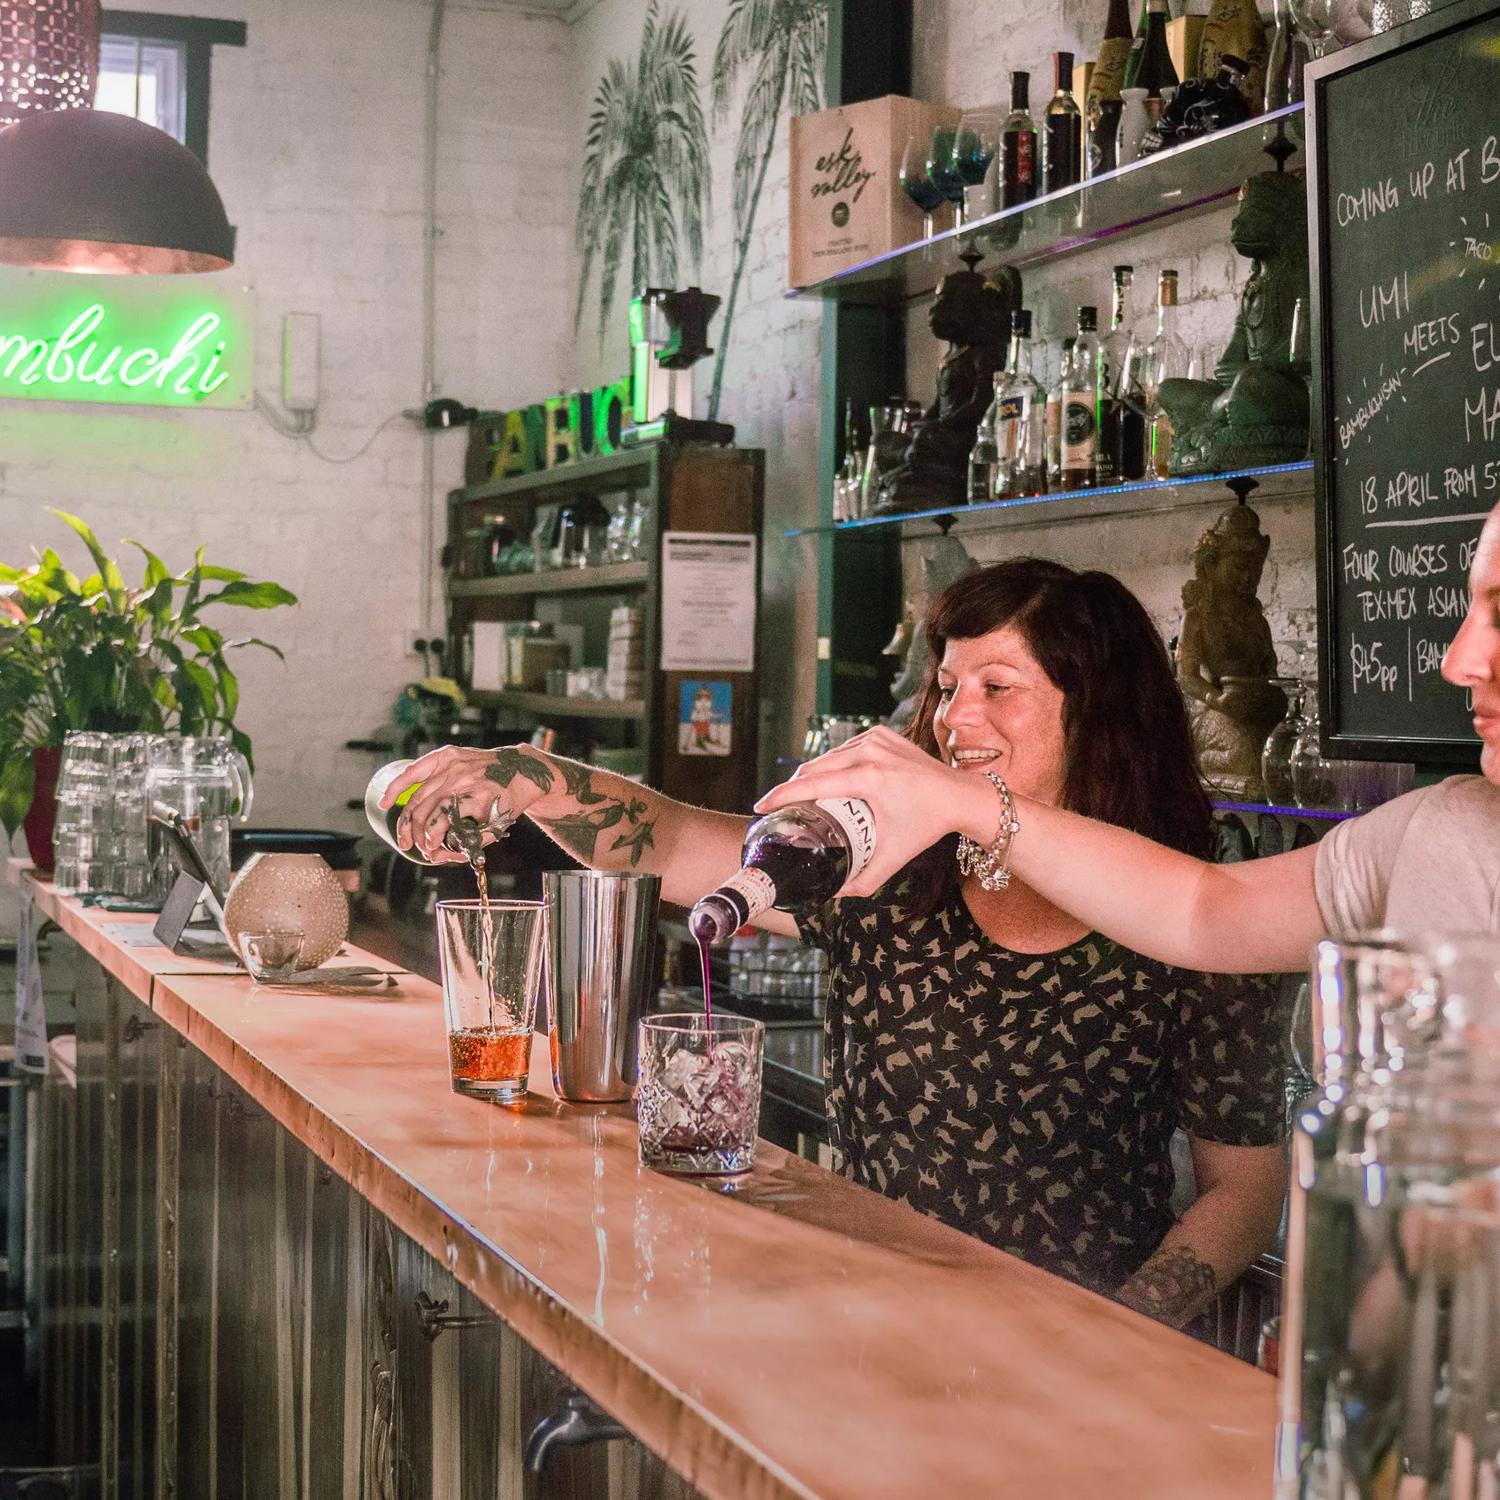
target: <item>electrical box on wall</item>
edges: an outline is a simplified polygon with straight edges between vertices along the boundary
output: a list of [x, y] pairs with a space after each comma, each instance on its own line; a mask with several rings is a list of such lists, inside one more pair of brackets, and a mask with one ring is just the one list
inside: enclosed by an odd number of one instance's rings
[[287, 313], [283, 321], [282, 375], [282, 405], [291, 412], [308, 413], [315, 411], [319, 401], [320, 369], [320, 316], [312, 313]]

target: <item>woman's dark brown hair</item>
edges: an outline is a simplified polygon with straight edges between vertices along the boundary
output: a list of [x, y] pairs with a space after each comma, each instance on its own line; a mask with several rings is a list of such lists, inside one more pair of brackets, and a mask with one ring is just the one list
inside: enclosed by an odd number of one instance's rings
[[[1112, 575], [1098, 571], [1079, 572], [1043, 558], [1017, 558], [978, 569], [952, 583], [931, 606], [924, 622], [930, 660], [907, 737], [932, 755], [940, 755], [932, 725], [941, 698], [937, 671], [949, 639], [974, 639], [1010, 625], [1020, 633], [1034, 658], [1063, 695], [1065, 762], [1062, 807], [1122, 827], [1200, 858], [1212, 852], [1211, 806], [1197, 774], [1185, 706], [1163, 643], [1139, 601]], [[926, 870], [953, 872], [948, 840], [941, 863], [920, 856], [913, 869], [920, 906], [937, 899], [948, 880], [935, 887]]]

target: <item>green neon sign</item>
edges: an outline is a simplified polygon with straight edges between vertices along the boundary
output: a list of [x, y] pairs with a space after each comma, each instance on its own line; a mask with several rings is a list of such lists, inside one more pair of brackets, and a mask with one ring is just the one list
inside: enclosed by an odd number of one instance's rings
[[169, 277], [100, 276], [4, 269], [0, 276], [0, 398], [182, 407], [241, 408], [249, 406], [253, 390], [253, 308], [249, 291], [207, 276]]

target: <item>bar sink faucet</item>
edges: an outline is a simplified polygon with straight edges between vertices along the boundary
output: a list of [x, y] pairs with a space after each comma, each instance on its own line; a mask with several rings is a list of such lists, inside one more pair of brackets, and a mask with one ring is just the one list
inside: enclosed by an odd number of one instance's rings
[[541, 1474], [554, 1447], [570, 1447], [629, 1437], [628, 1431], [579, 1390], [570, 1386], [562, 1394], [558, 1409], [538, 1422], [526, 1441], [523, 1458], [525, 1470], [533, 1474]]

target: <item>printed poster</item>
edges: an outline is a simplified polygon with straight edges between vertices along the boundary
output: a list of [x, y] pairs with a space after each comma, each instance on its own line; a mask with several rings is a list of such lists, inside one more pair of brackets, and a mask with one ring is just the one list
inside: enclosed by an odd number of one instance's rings
[[753, 672], [756, 628], [756, 537], [750, 534], [667, 531], [662, 538], [662, 671], [722, 672]]
[[688, 681], [681, 683], [680, 692], [678, 749], [682, 755], [729, 756], [732, 750], [732, 684], [724, 681]]

